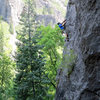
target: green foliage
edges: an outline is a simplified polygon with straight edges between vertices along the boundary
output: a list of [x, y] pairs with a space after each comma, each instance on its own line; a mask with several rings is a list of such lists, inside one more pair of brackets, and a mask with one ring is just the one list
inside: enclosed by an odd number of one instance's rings
[[[37, 31], [41, 33], [41, 36], [42, 36], [41, 40], [39, 40], [40, 44], [44, 44], [45, 46], [44, 46], [44, 50], [48, 55], [49, 51], [51, 51], [52, 48], [55, 48], [55, 49], [60, 47], [63, 46], [64, 43], [64, 38], [62, 37], [61, 31], [58, 26], [55, 26], [55, 28], [52, 28], [51, 26], [47, 26], [46, 28], [45, 26], [42, 26], [38, 28], [38, 30]], [[50, 50], [48, 51], [48, 50]]]
[[9, 31], [12, 35], [14, 32], [14, 28], [12, 22], [10, 25]]
[[67, 3], [68, 5], [68, 1], [70, 0], [65, 0], [65, 7], [66, 5]]
[[[19, 42], [17, 44], [17, 50], [15, 58], [17, 68], [15, 72], [14, 68], [15, 70], [15, 65], [14, 63], [9, 56], [11, 52], [11, 47], [9, 43], [10, 37], [10, 33], [13, 34], [14, 32], [13, 28], [13, 24], [7, 25], [9, 24], [5, 22], [1, 16], [0, 19], [0, 100], [14, 100], [14, 98], [20, 100], [53, 100], [54, 98], [55, 93], [56, 89], [56, 82], [55, 80], [57, 72], [57, 69], [61, 62], [62, 56], [62, 48], [64, 43], [64, 39], [62, 36], [61, 30], [56, 25], [53, 29], [51, 26], [46, 26], [48, 27], [42, 26], [37, 29], [37, 34], [36, 32], [35, 34], [36, 27], [37, 28], [37, 24], [35, 21], [36, 13], [34, 13], [35, 6], [34, 0], [23, 0], [25, 4], [25, 11], [26, 12], [22, 13], [22, 18], [20, 24], [17, 28], [18, 32], [18, 34], [17, 38]], [[52, 9], [44, 8], [40, 9], [42, 10], [35, 9], [41, 14], [52, 14], [54, 13]], [[54, 3], [54, 8], [55, 6], [60, 10], [60, 6]], [[16, 77], [14, 81], [14, 83], [13, 80], [16, 72]]]
[[67, 51], [64, 55], [62, 61], [62, 65], [60, 66], [67, 68], [67, 75], [70, 75], [73, 70], [73, 68], [74, 68], [77, 56], [75, 54], [73, 50], [69, 50], [66, 48], [65, 47], [65, 51]]
[[4, 19], [0, 18], [0, 100], [7, 100], [12, 97], [13, 93], [13, 80], [14, 72], [13, 74], [14, 70], [14, 65], [15, 67], [14, 63], [9, 56], [11, 52], [11, 48], [9, 47], [11, 47], [9, 43], [10, 38], [10, 34], [9, 29], [10, 28], [8, 24], [4, 21], [2, 20]]
[[11, 47], [9, 43], [10, 37], [9, 26], [5, 21], [1, 20], [0, 21], [0, 52], [6, 52], [8, 55], [11, 51], [10, 47]]
[[63, 61], [66, 62], [67, 65], [69, 65], [73, 63], [75, 63], [76, 57], [76, 55], [75, 55], [73, 50], [67, 50], [68, 52], [68, 54], [65, 54], [63, 58]]
[[44, 71], [45, 71], [44, 64], [45, 66], [45, 60], [43, 54], [44, 53], [40, 50], [44, 47], [41, 45], [39, 45], [37, 39], [39, 39], [38, 35], [40, 34], [35, 34], [34, 26], [35, 24], [35, 16], [32, 15], [35, 15], [34, 10], [32, 8], [32, 2], [27, 2], [29, 3], [26, 3], [28, 8], [26, 12], [22, 14], [22, 17], [20, 25], [22, 26], [22, 29], [18, 32], [18, 36], [17, 37], [19, 41], [19, 43], [17, 43], [17, 50], [15, 58], [16, 63], [17, 67], [17, 72], [15, 80], [15, 86], [16, 100], [46, 100], [47, 97], [46, 92], [48, 89], [46, 84], [50, 82], [48, 81]]
[[15, 99], [27, 100], [25, 99], [33, 100], [32, 98], [34, 98], [34, 100], [44, 100], [43, 98], [44, 98], [46, 94], [45, 92], [45, 88], [47, 87], [44, 87], [46, 83], [46, 78], [44, 76], [44, 67], [43, 67], [45, 63], [44, 62], [44, 58], [42, 57], [42, 53], [40, 49], [43, 47], [40, 46], [35, 44], [37, 43], [32, 37], [32, 43], [30, 46], [29, 41], [30, 40], [26, 39], [25, 40], [24, 44], [18, 44], [18, 49], [16, 59], [17, 68], [18, 68], [17, 70], [18, 74], [16, 75], [16, 79], [15, 81], [16, 85], [15, 89], [16, 87], [17, 98]]
[[46, 70], [46, 74], [47, 74], [49, 79], [52, 84], [49, 85], [49, 88], [48, 93], [50, 97], [48, 98], [51, 100], [53, 100], [55, 93], [56, 83], [56, 79], [55, 81], [57, 73], [57, 69], [61, 62], [62, 56], [62, 49], [64, 42], [64, 38], [62, 36], [61, 31], [58, 26], [56, 26], [53, 28], [50, 26], [44, 27], [46, 26], [42, 26], [38, 28], [37, 32], [40, 32], [41, 33], [41, 37], [43, 37], [39, 40], [39, 44], [43, 44], [44, 46], [43, 51], [46, 58], [46, 66], [45, 64]]
[[13, 88], [13, 77], [14, 73], [13, 72], [14, 68], [14, 64], [12, 60], [11, 62], [11, 60], [6, 54], [0, 53], [0, 96], [1, 94], [0, 98], [1, 96], [0, 100], [6, 100], [10, 97], [12, 97], [13, 91], [12, 92]]
[[[36, 9], [32, 6], [36, 4], [32, 2], [35, 0], [27, 0], [23, 0], [25, 4], [25, 11], [26, 12], [22, 13], [22, 18], [20, 24], [17, 28], [18, 32], [18, 34], [17, 38], [19, 42], [17, 44], [17, 50], [15, 59], [17, 67], [16, 72], [15, 70], [16, 76], [16, 77], [14, 81], [16, 83], [13, 83], [14, 74], [14, 70], [15, 66], [12, 60], [8, 57], [10, 54], [11, 50], [11, 46], [9, 45], [10, 33], [13, 34], [14, 32], [13, 28], [13, 24], [8, 25], [7, 23], [3, 21], [2, 16], [0, 19], [0, 100], [13, 100], [14, 95], [15, 99], [22, 100], [53, 100], [54, 98], [55, 93], [56, 89], [56, 82], [55, 80], [57, 72], [57, 69], [61, 62], [62, 56], [62, 47], [64, 43], [64, 40], [62, 36], [61, 30], [56, 25], [53, 29], [51, 26], [46, 26], [48, 27], [43, 26], [39, 27], [36, 34], [35, 33], [35, 29], [37, 28], [37, 24], [35, 21], [36, 13], [34, 13], [34, 9]], [[48, 9], [42, 8], [41, 11], [40, 10], [36, 10], [40, 12], [39, 13], [50, 14], [54, 13], [52, 9]], [[52, 6], [56, 7], [55, 6], [60, 10], [61, 10], [58, 4], [53, 3], [54, 5]], [[13, 88], [13, 84], [14, 86], [14, 91]], [[12, 93], [15, 91], [15, 94]], [[41, 34], [41, 36], [38, 35]], [[45, 55], [45, 60], [44, 58]]]

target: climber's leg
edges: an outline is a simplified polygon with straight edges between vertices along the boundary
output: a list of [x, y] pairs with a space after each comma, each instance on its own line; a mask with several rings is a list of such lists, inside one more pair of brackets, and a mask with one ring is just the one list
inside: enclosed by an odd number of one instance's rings
[[67, 32], [66, 35], [66, 40], [69, 41], [69, 38]]

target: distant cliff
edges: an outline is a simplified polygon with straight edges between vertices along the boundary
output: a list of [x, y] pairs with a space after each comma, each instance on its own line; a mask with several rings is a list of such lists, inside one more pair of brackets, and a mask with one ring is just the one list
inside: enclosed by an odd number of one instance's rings
[[[63, 56], [63, 60], [61, 66], [61, 67], [58, 71], [57, 80], [58, 86], [57, 84], [56, 96], [55, 100], [100, 100], [100, 0], [69, 0], [69, 2], [67, 8], [67, 13], [66, 17], [67, 21], [66, 26], [66, 31], [69, 35], [69, 42], [66, 42], [64, 48]], [[75, 55], [76, 56], [73, 60], [73, 56], [71, 55]], [[74, 54], [71, 53], [72, 49], [74, 52]], [[72, 65], [70, 64], [73, 63]], [[73, 67], [72, 69], [70, 68]]]
[[15, 26], [17, 24], [19, 20], [17, 19], [19, 18], [22, 11], [22, 9], [23, 5], [21, 0], [0, 0], [0, 16], [2, 16], [4, 20], [10, 23], [11, 21]]
[[39, 20], [43, 22], [44, 22], [45, 26], [46, 25], [49, 23], [54, 24], [58, 22], [59, 21], [63, 21], [65, 17], [66, 10], [67, 0], [35, 0], [35, 6], [36, 4], [35, 9], [35, 10], [37, 14], [37, 19], [35, 20]]
[[[35, 20], [39, 20], [42, 21], [47, 24], [48, 23], [53, 23], [53, 24], [57, 22], [58, 21], [62, 21], [64, 18], [66, 9], [67, 1], [65, 5], [65, 0], [59, 0], [61, 1], [57, 0], [56, 1], [52, 0], [34, 0], [34, 9], [37, 15], [37, 19]], [[13, 22], [14, 26], [15, 25], [19, 22], [20, 15], [22, 11], [24, 6], [24, 2], [23, 1], [25, 0], [0, 0], [0, 16], [3, 16], [4, 20], [8, 22]]]
[[13, 55], [16, 48], [15, 41], [16, 43], [16, 33], [15, 28], [17, 24], [18, 26], [19, 20], [19, 18], [21, 13], [23, 9], [23, 4], [21, 0], [0, 0], [0, 16], [2, 16], [3, 20], [7, 22], [8, 23], [10, 27], [12, 27], [13, 32], [12, 30], [13, 33], [10, 35], [9, 39], [10, 37], [10, 43], [12, 46], [12, 51]]
[[4, 20], [7, 21], [8, 21], [11, 15], [11, 9], [8, 1], [6, 0], [0, 0], [0, 16], [3, 16]]
[[[59, 21], [63, 21], [64, 19], [66, 9], [65, 0], [59, 0], [61, 1], [57, 0], [55, 1], [53, 0], [34, 0], [34, 9], [37, 15], [37, 16], [36, 20], [43, 23], [40, 24], [48, 25], [49, 23], [54, 24], [55, 24]], [[0, 16], [2, 16], [4, 21], [5, 21], [10, 24], [10, 25], [13, 29], [13, 33], [10, 38], [12, 39], [10, 39], [10, 43], [12, 46], [12, 51], [14, 52], [16, 48], [15, 41], [16, 43], [16, 29], [15, 29], [19, 22], [20, 16], [23, 10], [24, 5], [25, 7], [24, 2], [26, 0], [0, 0]], [[67, 2], [66, 3], [67, 5]]]

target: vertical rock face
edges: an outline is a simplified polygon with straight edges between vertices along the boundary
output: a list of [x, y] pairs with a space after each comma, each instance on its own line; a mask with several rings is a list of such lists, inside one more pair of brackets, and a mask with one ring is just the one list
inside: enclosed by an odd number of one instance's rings
[[10, 37], [10, 43], [12, 46], [12, 51], [13, 55], [16, 48], [15, 41], [16, 43], [16, 35], [15, 28], [18, 23], [19, 23], [19, 18], [21, 13], [23, 9], [22, 10], [23, 6], [22, 0], [0, 0], [0, 16], [2, 16], [4, 20], [10, 24], [11, 25], [13, 25], [13, 33]]
[[17, 18], [19, 18], [22, 11], [22, 9], [23, 5], [21, 0], [0, 0], [0, 16], [2, 16], [5, 21], [10, 22], [11, 22], [15, 25], [18, 23], [19, 19]]
[[8, 21], [11, 15], [11, 10], [10, 6], [8, 2], [8, 0], [0, 0], [0, 16], [3, 16], [4, 20]]
[[64, 50], [63, 56], [68, 55], [68, 50], [74, 50], [77, 57], [76, 63], [74, 64], [74, 68], [68, 77], [68, 74], [67, 76], [68, 68], [66, 68], [62, 67], [63, 63], [66, 63], [67, 65], [67, 60], [69, 60], [65, 57], [63, 57], [64, 62], [62, 62], [60, 71], [58, 71], [57, 80], [59, 81], [58, 83], [55, 100], [100, 100], [100, 0], [69, 0], [69, 2], [67, 8], [67, 13], [66, 17], [67, 21], [66, 26], [66, 32], [69, 33], [70, 41], [68, 42], [66, 42]]
[[20, 15], [23, 9], [23, 5], [22, 0], [8, 0], [10, 8], [11, 8], [11, 19], [14, 25], [16, 26], [18, 24]]
[[[23, 9], [23, 5], [22, 0], [8, 0], [8, 3], [10, 7], [11, 16], [10, 14], [10, 20], [7, 21], [11, 21], [9, 22], [13, 25], [13, 29], [14, 33], [15, 34], [11, 35], [10, 39], [11, 37], [10, 42], [11, 46], [12, 44], [12, 52], [13, 56], [16, 49], [15, 41], [16, 42], [17, 41], [16, 38], [16, 34], [17, 36], [15, 29], [15, 28], [18, 24], [19, 23], [20, 15]], [[6, 1], [7, 1], [7, 0], [6, 0]]]

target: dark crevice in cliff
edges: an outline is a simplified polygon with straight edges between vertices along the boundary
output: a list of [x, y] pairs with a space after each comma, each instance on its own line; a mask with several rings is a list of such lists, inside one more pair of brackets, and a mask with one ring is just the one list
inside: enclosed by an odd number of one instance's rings
[[85, 73], [84, 77], [86, 82], [88, 82], [87, 87], [80, 95], [80, 99], [78, 100], [99, 100], [100, 96], [99, 92], [100, 90], [100, 78], [99, 80], [100, 76], [100, 65], [99, 67], [100, 63], [100, 53], [95, 53], [90, 55], [86, 58], [85, 62], [86, 66]]
[[79, 100], [98, 100], [99, 97], [100, 99], [100, 94], [98, 94], [96, 90], [94, 91], [88, 90], [90, 89], [85, 89], [81, 94]]
[[56, 99], [59, 98], [58, 100], [67, 100], [64, 98], [65, 90], [62, 90], [57, 88], [56, 92], [57, 91], [56, 93], [57, 95]]
[[89, 6], [90, 4], [89, 10], [93, 10], [95, 8], [96, 4], [96, 1], [98, 0], [90, 0], [88, 3]]
[[87, 67], [89, 64], [95, 64], [97, 61], [99, 64], [100, 58], [100, 53], [95, 53], [90, 55], [86, 58], [85, 63]]

